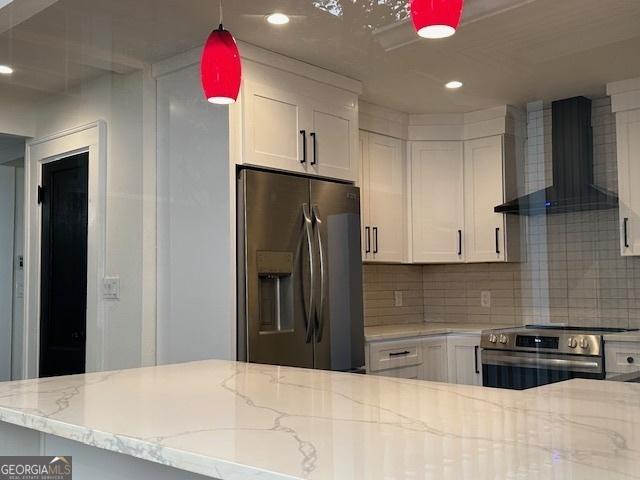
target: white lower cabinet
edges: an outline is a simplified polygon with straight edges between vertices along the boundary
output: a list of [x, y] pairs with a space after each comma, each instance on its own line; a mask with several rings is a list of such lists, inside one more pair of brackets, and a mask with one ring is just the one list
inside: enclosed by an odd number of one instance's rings
[[455, 335], [447, 338], [448, 378], [448, 383], [471, 385], [482, 385], [482, 373], [480, 353], [480, 335], [461, 336]]
[[423, 380], [438, 382], [448, 382], [447, 369], [447, 337], [427, 337], [422, 340], [423, 361], [422, 368], [422, 374], [420, 378]]
[[614, 375], [634, 372], [640, 370], [640, 342], [605, 342], [605, 368], [607, 377]]
[[474, 385], [482, 385], [481, 365], [479, 348], [480, 342], [480, 335], [452, 335], [419, 337], [408, 339], [367, 343], [367, 373], [375, 375], [415, 379], [438, 382]]

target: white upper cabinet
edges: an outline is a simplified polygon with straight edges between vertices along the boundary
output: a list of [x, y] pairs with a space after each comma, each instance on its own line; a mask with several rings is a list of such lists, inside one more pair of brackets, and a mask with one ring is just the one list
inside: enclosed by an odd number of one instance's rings
[[[269, 67], [263, 58], [259, 64], [243, 59], [243, 85], [238, 106], [231, 110], [232, 138], [232, 153], [236, 163], [246, 164], [355, 182], [358, 178], [358, 123], [357, 92], [359, 83], [317, 68], [277, 56], [270, 63], [285, 63], [293, 70], [300, 69], [300, 74]], [[310, 79], [311, 75], [327, 83]], [[243, 58], [247, 49], [242, 49]]]
[[617, 157], [618, 163], [619, 197], [620, 206], [619, 210], [621, 231], [620, 238], [621, 251], [623, 256], [633, 256], [640, 255], [640, 190], [635, 186], [640, 178], [640, 110], [624, 111], [617, 114], [617, 142], [618, 148]]
[[464, 261], [465, 256], [464, 239], [464, 164], [462, 142], [414, 142], [411, 151], [411, 185], [413, 261], [417, 263], [454, 263]]
[[245, 163], [302, 173], [306, 172], [307, 167], [304, 162], [305, 148], [303, 141], [306, 137], [306, 132], [302, 133], [308, 122], [305, 118], [304, 99], [300, 96], [293, 93], [250, 81], [245, 81], [242, 100], [243, 104], [244, 157]]
[[503, 136], [498, 136], [484, 138], [466, 141], [464, 157], [465, 169], [465, 241], [467, 261], [472, 262], [489, 262], [504, 261], [506, 257], [505, 236], [505, 214], [494, 213], [494, 207], [504, 202], [503, 172]]
[[607, 84], [607, 92], [611, 97], [612, 111], [616, 117], [618, 189], [620, 225], [620, 247], [622, 256], [640, 256], [640, 191], [637, 187], [637, 183], [640, 176], [640, 78], [636, 78]]
[[355, 180], [354, 174], [357, 170], [357, 156], [358, 134], [356, 110], [350, 108], [317, 103], [312, 109], [312, 127], [309, 133], [310, 150], [309, 162], [317, 174], [325, 177]]
[[405, 260], [406, 244], [406, 172], [403, 152], [404, 148], [402, 140], [371, 133], [361, 132], [362, 160], [362, 181], [363, 199], [362, 212], [364, 260], [383, 262], [401, 262]]

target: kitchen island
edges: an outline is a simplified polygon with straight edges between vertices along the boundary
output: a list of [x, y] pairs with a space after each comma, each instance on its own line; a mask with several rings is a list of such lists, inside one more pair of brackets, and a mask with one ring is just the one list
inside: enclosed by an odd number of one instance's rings
[[382, 479], [429, 478], [437, 479], [552, 478], [623, 479], [640, 478], [640, 385], [599, 381], [576, 380], [525, 391], [516, 391], [222, 361], [202, 362], [0, 384], [0, 455], [28, 454], [73, 455], [75, 480], [130, 478], [177, 479], [277, 479], [300, 478], [323, 479]]

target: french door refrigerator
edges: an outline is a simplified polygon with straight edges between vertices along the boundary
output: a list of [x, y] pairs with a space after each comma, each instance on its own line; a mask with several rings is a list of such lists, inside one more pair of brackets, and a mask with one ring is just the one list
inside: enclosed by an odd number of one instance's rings
[[299, 176], [242, 168], [238, 173], [238, 249], [238, 359], [250, 362], [343, 371], [360, 371], [364, 364], [364, 345], [362, 271], [360, 240], [360, 202], [359, 189], [351, 185]]

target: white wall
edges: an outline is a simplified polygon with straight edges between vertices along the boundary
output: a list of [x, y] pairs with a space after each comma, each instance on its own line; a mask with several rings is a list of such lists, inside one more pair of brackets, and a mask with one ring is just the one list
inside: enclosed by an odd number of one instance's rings
[[77, 94], [61, 96], [39, 103], [35, 110], [35, 136], [39, 138], [101, 119], [107, 123], [107, 191], [106, 276], [120, 276], [121, 291], [119, 300], [107, 301], [105, 316], [105, 336], [103, 368], [107, 370], [141, 366], [142, 318], [143, 194], [143, 74], [138, 72], [130, 75], [107, 75], [79, 88]]
[[232, 231], [230, 213], [233, 203], [231, 199], [229, 150], [229, 124], [227, 107], [214, 106], [204, 100], [201, 91], [198, 65], [192, 66], [158, 77], [157, 108], [158, 134], [157, 168], [158, 188], [158, 301], [157, 359], [159, 364], [211, 358], [235, 359], [234, 337], [235, 323], [234, 299], [235, 295], [235, 258], [230, 255], [235, 246], [230, 244], [235, 235]]

